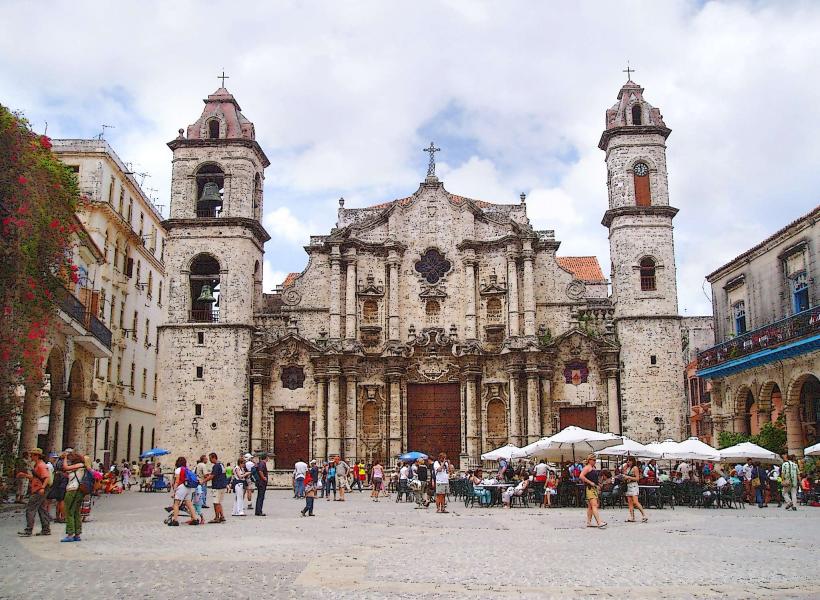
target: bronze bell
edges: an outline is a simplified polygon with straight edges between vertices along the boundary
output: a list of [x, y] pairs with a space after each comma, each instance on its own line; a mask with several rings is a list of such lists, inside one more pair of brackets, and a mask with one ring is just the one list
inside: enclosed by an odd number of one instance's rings
[[216, 298], [212, 294], [210, 286], [208, 284], [204, 284], [202, 287], [200, 296], [197, 298], [197, 302], [206, 303], [212, 304], [212, 303], [216, 302]]
[[204, 185], [201, 197], [198, 202], [200, 206], [210, 209], [222, 205], [222, 199], [219, 193], [219, 186], [213, 182], [209, 182]]

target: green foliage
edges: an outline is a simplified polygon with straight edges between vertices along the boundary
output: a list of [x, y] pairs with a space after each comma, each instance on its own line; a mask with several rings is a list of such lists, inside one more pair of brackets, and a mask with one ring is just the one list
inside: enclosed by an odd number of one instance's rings
[[548, 346], [551, 344], [552, 340], [552, 334], [550, 329], [546, 328], [545, 332], [540, 338], [540, 342], [542, 346]]
[[810, 475], [810, 476], [817, 472], [818, 468], [818, 461], [816, 457], [806, 457], [804, 460], [804, 472]]
[[753, 437], [751, 441], [762, 447], [774, 452], [780, 455], [786, 451], [786, 433], [784, 429], [776, 423], [765, 423], [758, 434]]
[[718, 436], [718, 448], [721, 449], [727, 448], [744, 442], [750, 441], [750, 437], [746, 434], [728, 431], [721, 431]]

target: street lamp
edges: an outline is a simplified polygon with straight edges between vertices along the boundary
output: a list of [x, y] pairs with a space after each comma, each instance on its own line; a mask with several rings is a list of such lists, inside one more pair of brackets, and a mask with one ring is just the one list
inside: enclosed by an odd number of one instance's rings
[[99, 422], [110, 420], [113, 411], [110, 405], [106, 405], [103, 410], [103, 416], [98, 416], [86, 417], [86, 423], [90, 424], [92, 421], [94, 425], [94, 444], [93, 459], [97, 461], [97, 443]]

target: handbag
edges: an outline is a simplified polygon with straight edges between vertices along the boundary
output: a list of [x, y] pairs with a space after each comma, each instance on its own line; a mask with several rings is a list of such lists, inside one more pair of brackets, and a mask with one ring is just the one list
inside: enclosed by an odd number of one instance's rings
[[754, 477], [751, 481], [751, 483], [752, 487], [759, 487], [761, 482], [759, 477]]

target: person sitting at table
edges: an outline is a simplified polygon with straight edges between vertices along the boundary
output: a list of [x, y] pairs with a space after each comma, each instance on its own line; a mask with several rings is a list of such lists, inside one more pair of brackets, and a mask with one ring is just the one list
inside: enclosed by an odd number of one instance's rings
[[[480, 487], [474, 487], [474, 495], [479, 498], [480, 505], [488, 506], [491, 502], [491, 495], [490, 490]], [[482, 469], [478, 468], [470, 475], [469, 481], [475, 486], [482, 486], [484, 483]]]
[[670, 481], [670, 477], [668, 473], [664, 470], [661, 470], [658, 476], [658, 481], [662, 483]]
[[542, 507], [551, 507], [552, 496], [557, 495], [557, 487], [558, 483], [554, 469], [549, 471], [545, 485], [544, 495], [542, 503]]
[[546, 464], [542, 458], [534, 469], [533, 473], [534, 477], [534, 481], [542, 483], [546, 483], [547, 477], [548, 468]]
[[502, 502], [505, 507], [511, 508], [511, 500], [512, 496], [522, 496], [527, 488], [530, 482], [529, 478], [524, 477], [515, 487], [510, 487], [503, 491], [502, 496]]
[[703, 506], [706, 508], [712, 506], [719, 496], [719, 489], [714, 478], [710, 477], [705, 485], [702, 495], [703, 499]]

